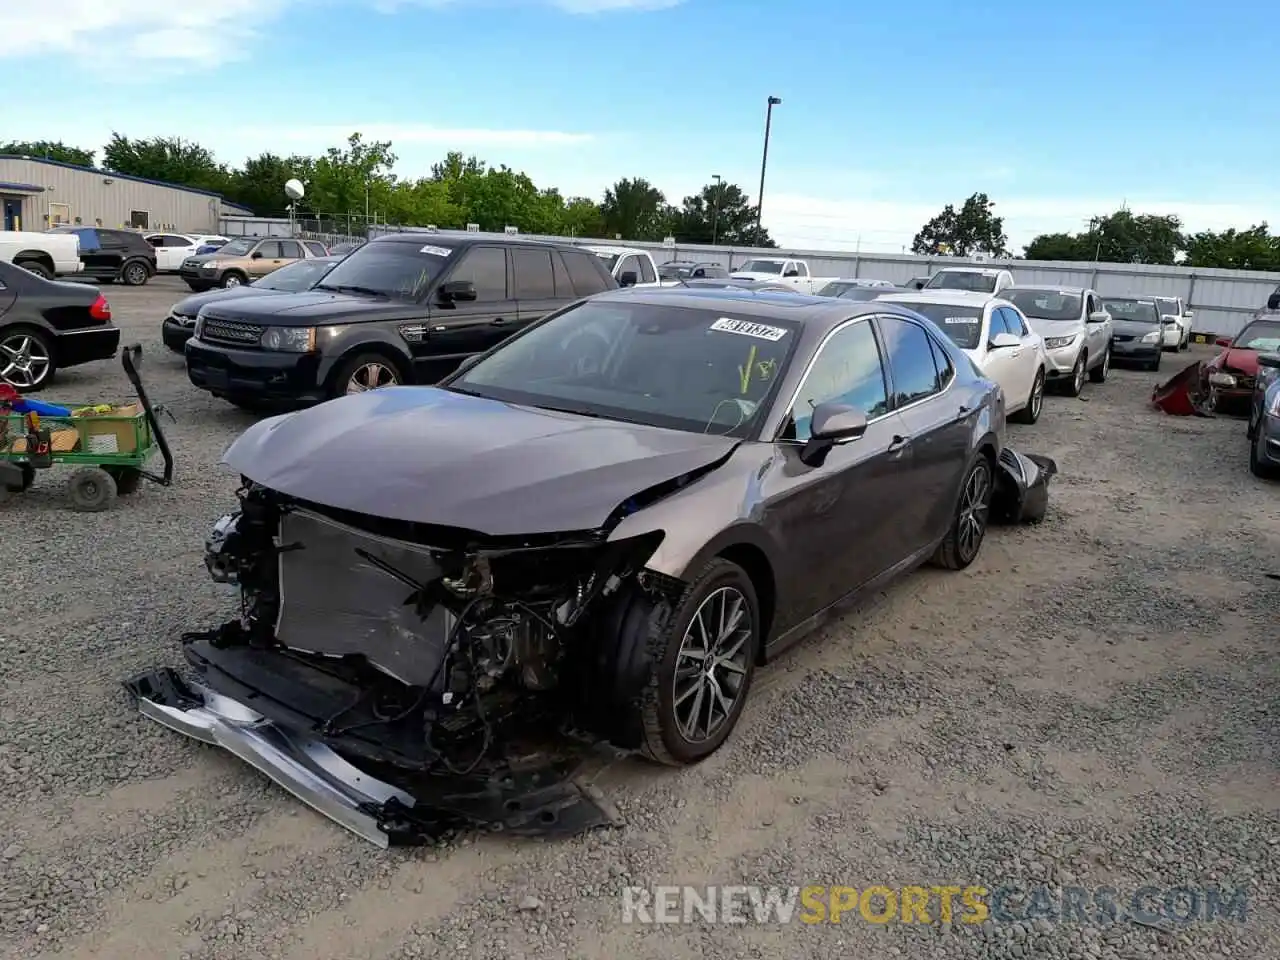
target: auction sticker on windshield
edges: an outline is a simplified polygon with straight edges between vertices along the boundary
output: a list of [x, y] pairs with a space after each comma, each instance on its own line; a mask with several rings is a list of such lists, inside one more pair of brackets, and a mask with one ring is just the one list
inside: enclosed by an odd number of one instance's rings
[[448, 248], [437, 246], [428, 245], [422, 247], [419, 252], [423, 254], [427, 254], [440, 257], [448, 257], [452, 251]]
[[730, 318], [720, 318], [711, 325], [710, 330], [734, 333], [774, 342], [780, 341], [787, 334], [788, 330], [769, 325]]
[[970, 317], [947, 317], [943, 319], [943, 323], [949, 325], [957, 324], [966, 325], [975, 325], [981, 322], [980, 318]]

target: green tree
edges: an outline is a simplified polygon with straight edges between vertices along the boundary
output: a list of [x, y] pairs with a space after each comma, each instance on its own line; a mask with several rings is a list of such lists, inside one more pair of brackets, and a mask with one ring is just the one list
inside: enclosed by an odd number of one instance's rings
[[1242, 230], [1228, 229], [1219, 233], [1204, 231], [1185, 238], [1186, 266], [1265, 271], [1280, 271], [1280, 236], [1271, 235], [1267, 222]]
[[285, 158], [269, 153], [265, 153], [253, 158], [247, 159], [241, 167], [230, 174], [225, 196], [229, 201], [245, 206], [260, 216], [284, 216], [289, 202], [284, 193], [284, 184], [290, 179], [296, 178], [305, 182], [312, 179], [313, 162], [310, 157], [296, 156]]
[[665, 210], [665, 195], [643, 178], [620, 179], [610, 188], [606, 190], [601, 210], [606, 235], [611, 238], [619, 234], [623, 240], [656, 240], [666, 236], [665, 230], [669, 225]]
[[1034, 238], [1024, 249], [1024, 258], [1030, 260], [1057, 261], [1093, 261], [1095, 248], [1089, 245], [1087, 238], [1080, 235], [1066, 233], [1043, 234]]
[[1172, 265], [1184, 246], [1180, 218], [1173, 215], [1137, 215], [1123, 209], [1108, 216], [1096, 218], [1084, 238], [1094, 249], [1096, 258], [1104, 262], [1121, 263], [1125, 262]]
[[217, 162], [213, 154], [205, 147], [178, 137], [159, 137], [133, 140], [113, 131], [110, 141], [103, 149], [103, 165], [105, 169], [119, 173], [163, 181], [221, 193], [227, 189], [231, 177], [225, 167]]
[[603, 215], [599, 204], [590, 198], [582, 197], [574, 197], [566, 200], [562, 217], [562, 229], [565, 234], [572, 237], [600, 238], [605, 236], [605, 229]]
[[757, 209], [738, 185], [729, 183], [712, 184], [705, 185], [698, 194], [684, 198], [682, 206], [675, 217], [672, 231], [678, 242], [704, 244], [719, 243], [742, 246], [777, 247], [766, 231], [762, 229], [760, 240], [756, 240], [755, 226]]
[[387, 208], [396, 185], [396, 177], [390, 172], [398, 157], [392, 152], [390, 142], [365, 142], [358, 132], [348, 136], [345, 147], [330, 147], [323, 156], [315, 159], [311, 167], [305, 201], [310, 208], [323, 215], [341, 218], [348, 215], [363, 215], [366, 208], [383, 210]]
[[951, 204], [947, 204], [940, 213], [926, 223], [913, 239], [912, 252], [918, 255], [949, 255], [965, 257], [980, 254], [1001, 257], [1007, 256], [1007, 239], [1003, 227], [1003, 219], [993, 214], [994, 203], [985, 193], [975, 193], [966, 199], [958, 212]]
[[11, 141], [0, 145], [0, 154], [41, 158], [83, 166], [93, 167], [96, 151], [83, 149], [67, 145], [61, 141]]

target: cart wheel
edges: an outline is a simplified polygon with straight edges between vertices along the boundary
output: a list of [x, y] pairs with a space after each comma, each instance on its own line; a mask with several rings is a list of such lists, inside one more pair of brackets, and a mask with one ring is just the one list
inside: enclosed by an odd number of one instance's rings
[[115, 467], [113, 468], [104, 468], [115, 481], [117, 492], [121, 497], [136, 493], [142, 478], [141, 470], [127, 467]]
[[103, 469], [98, 467], [86, 467], [75, 471], [68, 480], [68, 488], [74, 510], [78, 512], [100, 512], [109, 508], [117, 496], [117, 487], [115, 479]]

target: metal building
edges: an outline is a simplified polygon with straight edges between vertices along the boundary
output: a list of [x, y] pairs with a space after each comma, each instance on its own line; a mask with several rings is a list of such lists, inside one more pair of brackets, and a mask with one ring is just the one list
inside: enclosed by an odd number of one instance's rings
[[223, 204], [218, 194], [152, 180], [45, 159], [0, 154], [0, 211], [3, 229], [41, 231], [63, 223], [115, 228], [125, 227], [195, 233], [216, 233]]

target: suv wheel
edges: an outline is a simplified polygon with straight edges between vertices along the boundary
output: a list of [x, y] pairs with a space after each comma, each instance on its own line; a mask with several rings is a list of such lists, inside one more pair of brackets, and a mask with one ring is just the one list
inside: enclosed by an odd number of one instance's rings
[[1111, 349], [1109, 345], [1104, 348], [1104, 353], [1101, 362], [1092, 369], [1089, 374], [1091, 382], [1096, 383], [1102, 383], [1106, 381], [1109, 375], [1111, 356]]
[[343, 364], [334, 378], [333, 387], [329, 394], [333, 397], [362, 393], [379, 388], [404, 384], [405, 379], [394, 362], [379, 354], [361, 354]]
[[244, 275], [236, 271], [227, 271], [222, 277], [219, 284], [224, 289], [234, 288], [244, 284], [247, 281]]
[[1078, 357], [1069, 377], [1064, 386], [1064, 391], [1068, 397], [1080, 397], [1085, 382], [1088, 357], [1086, 350], [1082, 350]]
[[140, 260], [132, 260], [125, 263], [121, 271], [121, 279], [127, 286], [140, 286], [146, 284], [150, 276], [150, 271], [146, 263]]

